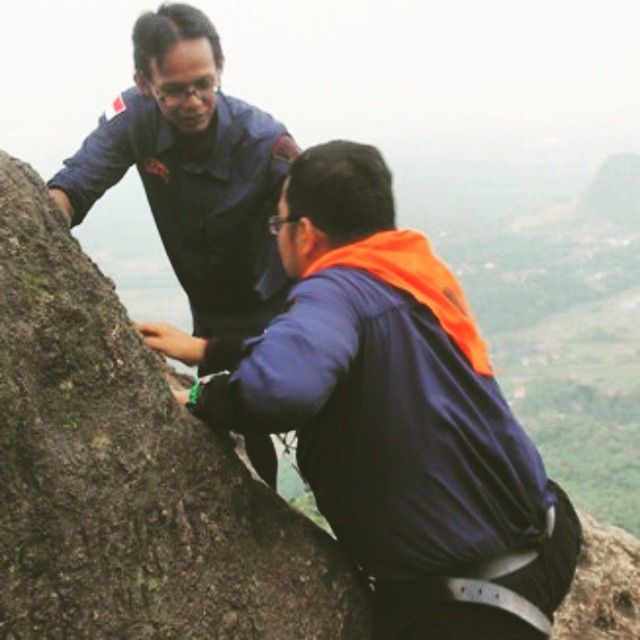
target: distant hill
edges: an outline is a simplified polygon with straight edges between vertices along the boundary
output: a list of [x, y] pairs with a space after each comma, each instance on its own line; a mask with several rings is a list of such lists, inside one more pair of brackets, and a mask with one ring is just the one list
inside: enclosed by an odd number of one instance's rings
[[550, 474], [561, 482], [580, 507], [593, 510], [599, 517], [640, 535], [640, 325], [637, 321], [640, 304], [640, 154], [618, 154], [609, 158], [582, 192], [528, 211], [515, 207], [512, 215], [480, 227], [455, 223], [433, 240], [436, 249], [452, 266], [460, 278], [491, 351], [501, 384], [514, 410], [540, 448]]
[[594, 217], [630, 227], [640, 229], [640, 155], [633, 153], [621, 153], [609, 157], [601, 167], [579, 203], [577, 211], [579, 216], [585, 216]]

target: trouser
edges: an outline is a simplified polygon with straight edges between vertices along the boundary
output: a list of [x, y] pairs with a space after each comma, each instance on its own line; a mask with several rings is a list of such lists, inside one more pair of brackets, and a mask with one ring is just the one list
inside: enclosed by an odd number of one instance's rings
[[[374, 596], [374, 640], [542, 640], [547, 636], [514, 615], [491, 606], [433, 599], [435, 577], [405, 582], [377, 582]], [[538, 555], [534, 561], [518, 570], [491, 582], [507, 588], [522, 596], [537, 607], [550, 619], [568, 591], [574, 574], [581, 541], [581, 530], [578, 518], [567, 496], [559, 486], [551, 483], [557, 495], [555, 525], [551, 537], [541, 544]]]
[[263, 480], [272, 488], [276, 491], [277, 485], [277, 481], [278, 461], [273, 442], [268, 434], [254, 433], [250, 434], [244, 434], [246, 453], [253, 467]]
[[[259, 335], [268, 321], [275, 313], [275, 309], [281, 305], [281, 300], [279, 296], [271, 305], [252, 314], [227, 313], [226, 315], [219, 311], [211, 314], [199, 313], [193, 306], [191, 307], [194, 327], [193, 335], [207, 338], [220, 335]], [[277, 479], [278, 461], [274, 445], [269, 434], [255, 433], [244, 435], [246, 453], [253, 467], [260, 477], [275, 491], [277, 487]], [[199, 371], [199, 376], [214, 372], [208, 371]]]

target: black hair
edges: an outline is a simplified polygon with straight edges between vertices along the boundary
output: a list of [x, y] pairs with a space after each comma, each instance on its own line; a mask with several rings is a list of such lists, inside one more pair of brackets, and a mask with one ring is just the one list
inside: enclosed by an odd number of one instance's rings
[[337, 140], [309, 148], [296, 158], [291, 167], [286, 197], [289, 208], [289, 218], [305, 216], [310, 219], [314, 225], [326, 233], [331, 244], [337, 246], [362, 239], [377, 232], [395, 228], [395, 210], [392, 189], [392, 176], [379, 151], [373, 146], [342, 140]]
[[150, 11], [143, 14], [137, 19], [133, 29], [134, 61], [135, 69], [149, 79], [151, 74], [150, 61], [153, 57], [161, 65], [164, 57], [171, 47], [181, 40], [192, 39], [204, 37], [208, 39], [211, 45], [216, 68], [221, 70], [223, 62], [223, 54], [219, 36], [214, 26], [204, 13], [192, 6], [180, 3], [163, 3], [155, 13]]

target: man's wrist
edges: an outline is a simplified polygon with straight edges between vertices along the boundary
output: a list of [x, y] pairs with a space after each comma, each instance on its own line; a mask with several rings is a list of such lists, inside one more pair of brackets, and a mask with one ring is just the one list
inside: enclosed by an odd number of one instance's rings
[[203, 363], [205, 359], [208, 342], [206, 339], [198, 337], [193, 337], [192, 347], [190, 357], [191, 364], [197, 364], [199, 365]]
[[186, 406], [195, 416], [213, 426], [229, 430], [237, 426], [237, 409], [235, 405], [233, 390], [229, 373], [220, 373], [209, 378], [207, 382], [201, 382], [199, 388], [194, 390], [198, 383], [191, 388], [190, 395], [194, 395], [194, 402], [187, 401]]
[[202, 381], [198, 378], [195, 383], [189, 390], [188, 398], [185, 404], [186, 408], [193, 412], [202, 394]]

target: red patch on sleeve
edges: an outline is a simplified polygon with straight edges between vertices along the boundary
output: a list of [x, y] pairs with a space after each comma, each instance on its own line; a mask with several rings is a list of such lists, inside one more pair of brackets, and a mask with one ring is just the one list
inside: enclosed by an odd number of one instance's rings
[[121, 95], [119, 95], [114, 101], [112, 106], [115, 113], [116, 114], [118, 114], [126, 110], [126, 106], [123, 99]]
[[110, 120], [116, 116], [126, 111], [126, 105], [122, 97], [122, 95], [118, 95], [112, 103], [108, 104], [105, 110], [104, 114], [106, 119]]
[[283, 134], [277, 138], [271, 150], [272, 157], [277, 160], [283, 161], [291, 164], [300, 153], [300, 149], [290, 135], [287, 134]]

